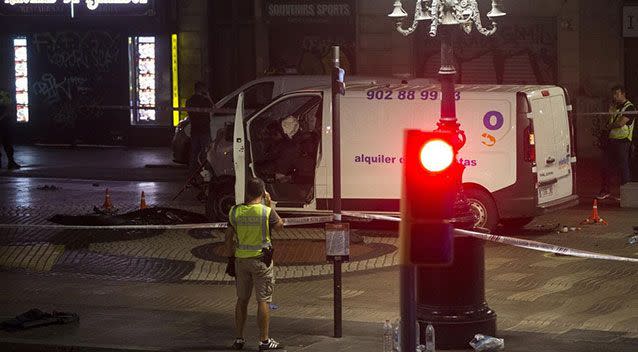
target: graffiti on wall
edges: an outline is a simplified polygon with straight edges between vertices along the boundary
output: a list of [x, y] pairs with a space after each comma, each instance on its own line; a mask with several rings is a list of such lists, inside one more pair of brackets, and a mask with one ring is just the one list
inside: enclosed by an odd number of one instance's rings
[[103, 104], [110, 105], [122, 104], [128, 95], [128, 74], [126, 42], [121, 34], [104, 31], [88, 31], [84, 32], [60, 31], [35, 33], [29, 43], [31, 72], [34, 78], [31, 87], [34, 97], [34, 115], [38, 116], [39, 123], [43, 126], [42, 130], [47, 132], [43, 139], [57, 138], [74, 143], [76, 139], [93, 139], [98, 133], [105, 133], [105, 128], [99, 124], [109, 124], [101, 118], [105, 111], [90, 106]]
[[[454, 33], [454, 56], [458, 82], [463, 83], [531, 84], [538, 84], [557, 83], [557, 37], [556, 22], [554, 18], [535, 18], [531, 19], [511, 18], [500, 25], [495, 35], [491, 37], [486, 37], [474, 31], [471, 35], [467, 35], [460, 30]], [[417, 42], [417, 57], [420, 63], [418, 67], [418, 74], [423, 77], [432, 77], [438, 72], [440, 56], [440, 41], [430, 39]]]
[[120, 49], [118, 43], [121, 38], [120, 34], [114, 34], [103, 31], [92, 31], [84, 33], [65, 31], [63, 32], [55, 32], [35, 33], [33, 42], [36, 52], [44, 54], [50, 63], [58, 67], [68, 69], [72, 68], [85, 69], [92, 69], [104, 72], [113, 64], [117, 61]]

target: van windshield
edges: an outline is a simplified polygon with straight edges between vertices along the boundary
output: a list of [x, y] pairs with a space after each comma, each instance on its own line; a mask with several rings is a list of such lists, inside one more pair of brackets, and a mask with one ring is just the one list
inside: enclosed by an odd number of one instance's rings
[[[268, 104], [272, 99], [274, 86], [274, 82], [270, 81], [268, 82], [261, 82], [253, 85], [244, 90], [244, 108], [247, 110], [254, 111]], [[237, 106], [238, 94], [236, 94], [221, 106], [218, 108], [224, 109], [235, 110]]]

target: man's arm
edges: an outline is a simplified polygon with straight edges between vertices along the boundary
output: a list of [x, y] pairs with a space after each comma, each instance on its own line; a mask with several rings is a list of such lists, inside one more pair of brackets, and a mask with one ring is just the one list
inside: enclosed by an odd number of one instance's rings
[[275, 210], [276, 209], [272, 209], [271, 204], [272, 203], [270, 195], [268, 192], [265, 192], [264, 201], [265, 205], [271, 208], [270, 219], [269, 221], [271, 229], [279, 230], [283, 229], [284, 225], [284, 223]]
[[[610, 128], [620, 128], [628, 124], [632, 123], [635, 116], [633, 115], [622, 115], [612, 123], [608, 124], [609, 129]], [[630, 107], [625, 110], [624, 113], [629, 112], [634, 112], [635, 108], [630, 106]]]

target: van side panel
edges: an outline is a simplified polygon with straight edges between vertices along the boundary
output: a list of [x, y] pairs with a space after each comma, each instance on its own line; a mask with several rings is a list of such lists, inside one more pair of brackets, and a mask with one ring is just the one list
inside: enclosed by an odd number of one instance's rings
[[[425, 130], [435, 129], [440, 112], [440, 100], [420, 99], [420, 92], [416, 92], [416, 98], [412, 100], [386, 99], [369, 98], [365, 95], [347, 95], [341, 98], [341, 119], [342, 153], [341, 157], [342, 203], [344, 209], [361, 209], [360, 204], [371, 199], [385, 201], [382, 211], [397, 211], [401, 185], [403, 135], [405, 129], [414, 128]], [[493, 193], [514, 184], [517, 176], [516, 161], [517, 141], [516, 120], [515, 93], [496, 93], [462, 92], [457, 104], [457, 113], [461, 127], [466, 132], [467, 142], [458, 158], [466, 167], [463, 182], [480, 184]], [[324, 138], [323, 157], [327, 162], [329, 175], [331, 175], [331, 146], [328, 138]], [[332, 177], [328, 176], [326, 199], [332, 198]], [[349, 202], [360, 203], [356, 208], [347, 207]], [[317, 208], [322, 208], [324, 201], [318, 199]], [[324, 109], [325, 114], [330, 114], [330, 109]], [[330, 121], [330, 116], [325, 115], [324, 119]], [[394, 205], [397, 209], [386, 209]]]

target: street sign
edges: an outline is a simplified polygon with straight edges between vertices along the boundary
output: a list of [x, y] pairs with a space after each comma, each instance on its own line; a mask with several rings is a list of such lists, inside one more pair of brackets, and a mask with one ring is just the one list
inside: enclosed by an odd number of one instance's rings
[[349, 223], [327, 223], [325, 227], [326, 241], [326, 257], [328, 261], [348, 261], [350, 252], [349, 241]]

